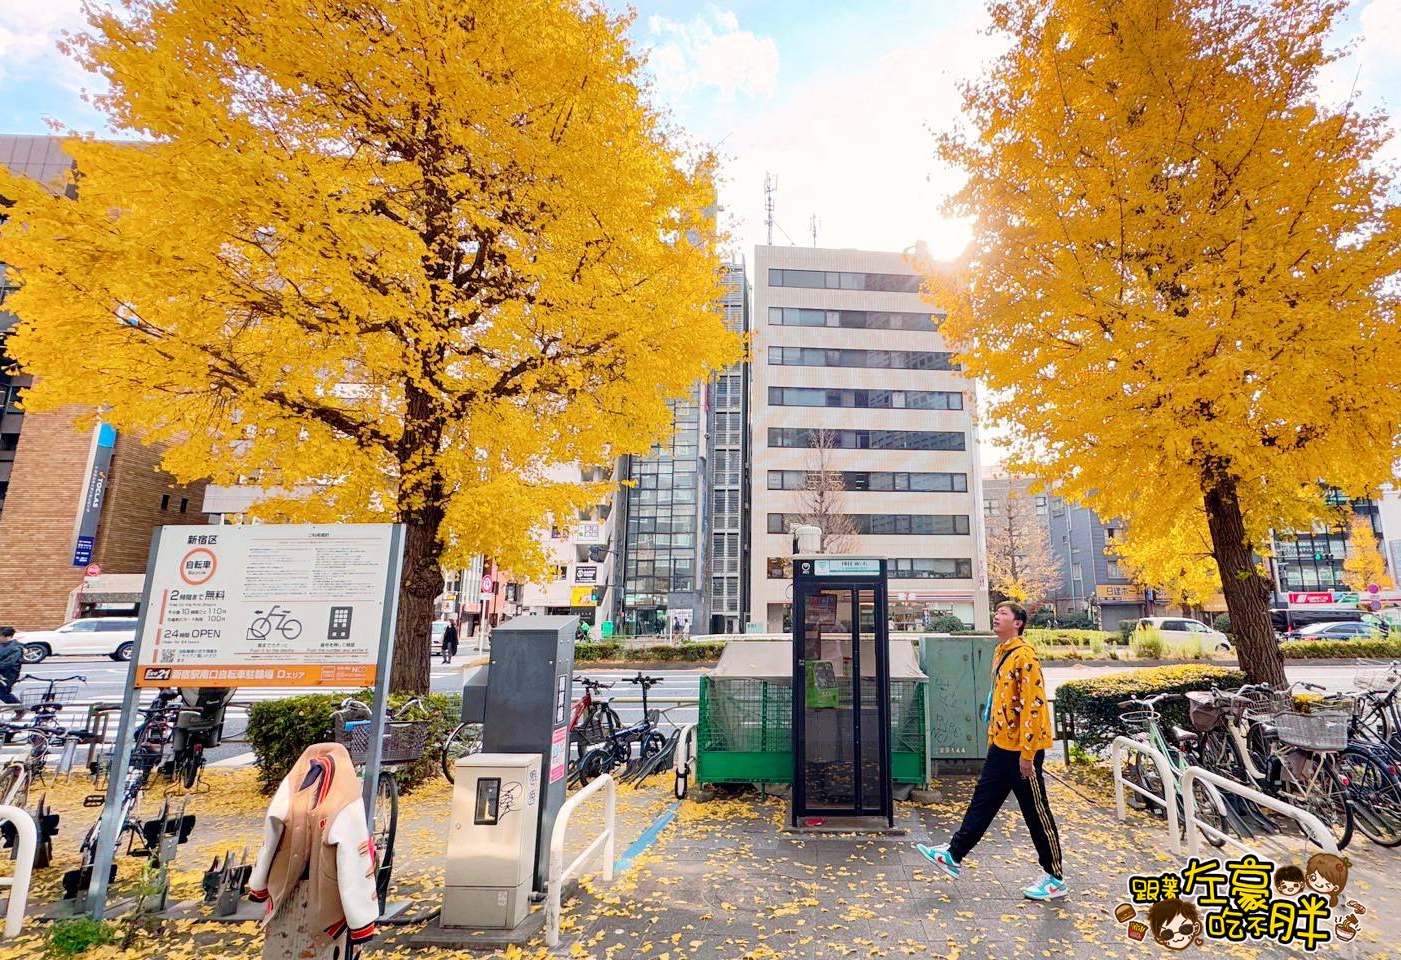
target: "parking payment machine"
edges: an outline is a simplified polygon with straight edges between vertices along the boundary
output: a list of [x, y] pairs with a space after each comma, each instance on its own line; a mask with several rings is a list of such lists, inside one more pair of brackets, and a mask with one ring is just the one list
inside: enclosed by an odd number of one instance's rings
[[805, 826], [814, 818], [849, 817], [881, 817], [893, 828], [893, 805], [890, 762], [890, 680], [886, 561], [882, 558], [800, 554], [793, 557], [793, 705], [794, 773], [791, 810], [792, 826]]
[[540, 794], [540, 756], [533, 754], [477, 754], [460, 759], [456, 764], [452, 820], [449, 829], [442, 915], [446, 924], [462, 927], [509, 929], [519, 925], [528, 911], [534, 869]]

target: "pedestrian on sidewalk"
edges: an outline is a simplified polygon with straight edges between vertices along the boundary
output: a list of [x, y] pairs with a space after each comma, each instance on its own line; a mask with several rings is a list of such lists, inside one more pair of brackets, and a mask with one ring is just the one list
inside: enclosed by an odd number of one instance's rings
[[951, 878], [959, 878], [961, 862], [978, 843], [1011, 792], [1016, 795], [1045, 876], [1022, 892], [1029, 899], [1045, 901], [1065, 896], [1068, 890], [1064, 877], [1058, 831], [1050, 809], [1042, 770], [1045, 751], [1053, 743], [1050, 715], [1041, 666], [1033, 648], [1023, 637], [1028, 618], [1025, 608], [1014, 602], [999, 603], [993, 618], [993, 629], [999, 641], [994, 653], [992, 688], [983, 710], [988, 724], [988, 751], [982, 772], [961, 825], [948, 844], [939, 846], [916, 845], [921, 853]]
[[21, 703], [13, 693], [12, 688], [19, 678], [23, 667], [23, 647], [15, 639], [15, 631], [12, 626], [0, 627], [0, 702], [11, 705], [16, 705]]
[[458, 649], [458, 632], [454, 623], [448, 622], [441, 642], [442, 662], [446, 664], [450, 664]]

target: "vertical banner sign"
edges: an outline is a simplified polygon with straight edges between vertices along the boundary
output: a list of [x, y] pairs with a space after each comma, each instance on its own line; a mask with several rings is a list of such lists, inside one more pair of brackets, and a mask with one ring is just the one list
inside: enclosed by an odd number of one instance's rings
[[171, 526], [161, 529], [157, 560], [150, 572], [151, 599], [142, 633], [136, 683], [140, 687], [191, 686], [360, 686], [374, 683], [391, 556], [391, 524], [323, 525]]
[[107, 424], [99, 424], [92, 461], [80, 508], [72, 561], [73, 566], [85, 567], [91, 563], [99, 521], [117, 435], [115, 428]]

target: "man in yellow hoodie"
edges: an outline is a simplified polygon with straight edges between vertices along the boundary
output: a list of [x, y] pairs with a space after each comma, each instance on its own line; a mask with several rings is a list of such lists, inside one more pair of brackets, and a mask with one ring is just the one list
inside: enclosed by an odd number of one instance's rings
[[983, 714], [988, 723], [988, 752], [979, 780], [960, 827], [946, 846], [916, 845], [920, 852], [952, 879], [961, 874], [960, 863], [982, 837], [1011, 792], [1016, 796], [1045, 874], [1040, 881], [1022, 891], [1028, 899], [1045, 901], [1062, 897], [1069, 891], [1063, 875], [1059, 836], [1049, 805], [1042, 770], [1045, 750], [1052, 745], [1052, 730], [1042, 670], [1033, 647], [1023, 638], [1028, 616], [1021, 604], [1005, 602], [997, 606], [992, 625], [999, 642], [994, 652], [991, 690]]

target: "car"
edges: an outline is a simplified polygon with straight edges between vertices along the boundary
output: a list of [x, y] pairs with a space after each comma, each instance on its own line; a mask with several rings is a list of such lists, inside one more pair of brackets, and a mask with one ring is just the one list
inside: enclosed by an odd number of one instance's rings
[[116, 661], [129, 661], [134, 648], [138, 621], [136, 617], [90, 617], [73, 620], [54, 630], [26, 631], [18, 632], [15, 638], [23, 647], [24, 662], [33, 664], [41, 662], [50, 656], [85, 655], [105, 655]]
[[437, 656], [441, 654], [442, 639], [446, 631], [449, 622], [445, 620], [434, 620], [431, 625], [430, 648], [430, 655]]
[[1380, 639], [1383, 634], [1382, 630], [1372, 623], [1355, 621], [1334, 621], [1308, 624], [1286, 634], [1286, 639], [1311, 640], [1337, 640]]
[[1271, 608], [1270, 615], [1275, 634], [1282, 637], [1305, 626], [1317, 623], [1360, 622], [1374, 619], [1370, 614], [1366, 614], [1356, 609], [1340, 609], [1329, 607], [1293, 607], [1289, 608]]
[[1218, 653], [1229, 653], [1232, 649], [1229, 639], [1224, 633], [1213, 629], [1198, 620], [1180, 617], [1149, 617], [1139, 619], [1137, 629], [1155, 628], [1161, 633], [1165, 640], [1180, 641], [1196, 637], [1202, 641], [1203, 648]]

